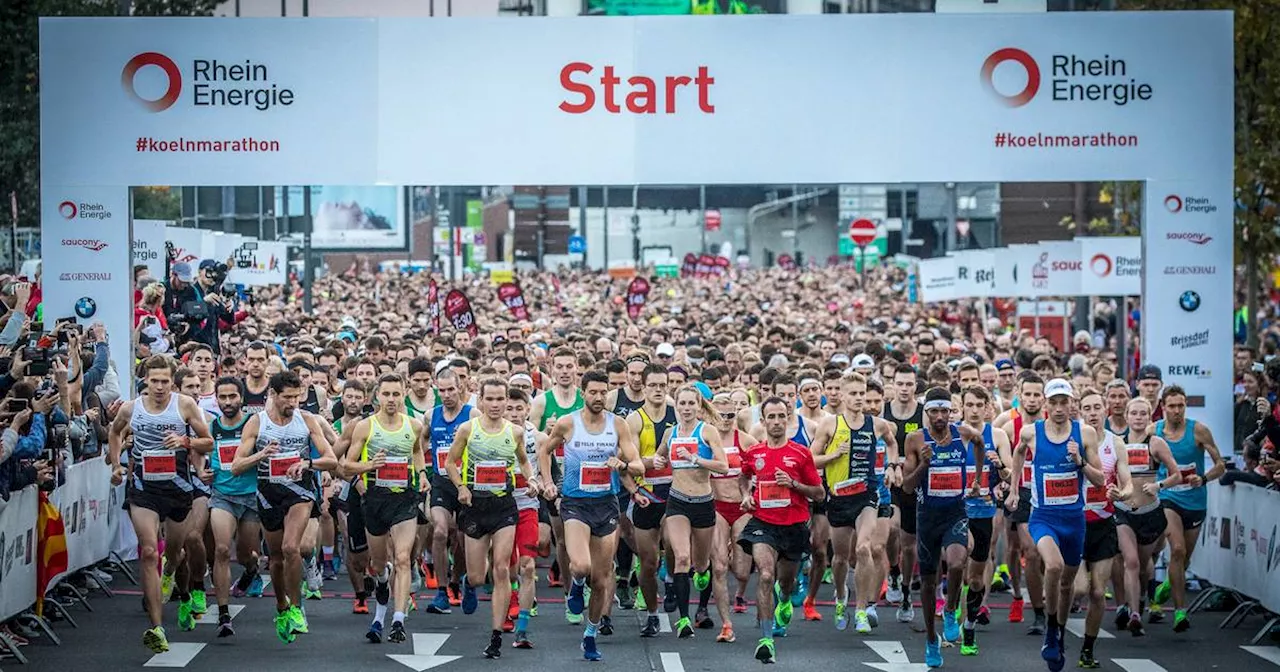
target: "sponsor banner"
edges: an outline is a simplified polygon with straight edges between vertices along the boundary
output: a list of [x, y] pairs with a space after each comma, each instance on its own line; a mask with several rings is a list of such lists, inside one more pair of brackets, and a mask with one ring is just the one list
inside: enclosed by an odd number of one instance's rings
[[264, 242], [253, 240], [245, 240], [232, 254], [234, 261], [228, 273], [228, 280], [235, 284], [249, 286], [263, 286], [284, 284], [287, 280], [288, 264], [288, 243]]
[[1141, 237], [1082, 237], [1076, 239], [1080, 246], [1082, 264], [1080, 294], [1086, 296], [1135, 296], [1141, 294], [1141, 284], [1143, 268]]
[[1225, 487], [1215, 482], [1208, 485], [1208, 515], [1201, 529], [1199, 540], [1189, 568], [1191, 572], [1215, 585], [1232, 589], [1259, 602], [1270, 611], [1280, 611], [1280, 532], [1280, 492], [1240, 483]]
[[691, 277], [696, 273], [698, 264], [699, 256], [690, 252], [685, 255], [683, 259], [680, 272], [682, 277]]
[[433, 335], [440, 333], [440, 317], [441, 311], [439, 299], [439, 286], [434, 277], [430, 282], [427, 298], [427, 311], [426, 315], [427, 325]]
[[948, 301], [956, 298], [956, 259], [952, 257], [937, 258], [921, 260], [918, 265], [917, 272], [919, 287], [919, 295], [921, 303], [932, 303], [942, 301]]
[[75, 316], [85, 326], [100, 321], [105, 325], [111, 347], [111, 358], [120, 377], [120, 388], [126, 399], [132, 396], [130, 382], [133, 360], [130, 346], [133, 326], [133, 254], [129, 228], [129, 190], [128, 186], [60, 187], [44, 183], [42, 187], [43, 315], [46, 324], [52, 326], [56, 319]]
[[165, 231], [168, 222], [161, 220], [134, 220], [132, 245], [133, 251], [133, 265], [146, 265], [148, 274], [160, 281], [166, 281], [165, 268], [166, 260]]
[[522, 322], [529, 320], [529, 311], [524, 299], [522, 290], [518, 283], [508, 282], [500, 285], [497, 289], [497, 294], [500, 301], [510, 312], [513, 318]]
[[37, 573], [37, 543], [36, 534], [38, 491], [34, 485], [20, 491], [12, 492], [8, 501], [0, 502], [0, 620], [6, 620], [30, 607], [35, 602]]
[[444, 312], [454, 329], [460, 331], [466, 330], [473, 338], [478, 334], [478, 326], [475, 321], [475, 316], [468, 298], [461, 290], [453, 289], [447, 293], [444, 303]]
[[1071, 296], [1078, 295], [1081, 289], [1082, 263], [1079, 243], [1075, 241], [1052, 241], [1039, 243], [1028, 270], [1031, 289], [1030, 296]]
[[1026, 246], [1016, 244], [995, 251], [994, 258], [995, 263], [994, 267], [995, 273], [994, 284], [992, 295], [996, 297], [1016, 297], [1021, 295], [1018, 288], [1020, 256], [1019, 250]]
[[111, 474], [110, 467], [102, 460], [94, 459], [72, 465], [66, 469], [66, 481], [52, 493], [51, 502], [60, 510], [65, 528], [69, 573], [95, 564], [108, 557], [122, 511], [110, 482]]
[[997, 250], [967, 250], [949, 255], [955, 260], [955, 294], [957, 298], [961, 297], [984, 298], [995, 296], [995, 258]]
[[[237, 250], [241, 247], [242, 243], [248, 240], [255, 240], [236, 233], [213, 232], [213, 246], [212, 259], [220, 263], [225, 263], [229, 266], [233, 265]], [[198, 273], [198, 265], [192, 271]]]
[[628, 316], [633, 320], [637, 319], [641, 313], [647, 300], [647, 296], [651, 288], [648, 280], [643, 277], [637, 276], [629, 283], [626, 298]]
[[170, 226], [165, 229], [166, 241], [172, 245], [172, 263], [187, 263], [191, 265], [193, 272], [197, 271], [199, 263], [205, 259], [211, 259], [215, 258], [214, 247], [214, 232], [202, 229]]

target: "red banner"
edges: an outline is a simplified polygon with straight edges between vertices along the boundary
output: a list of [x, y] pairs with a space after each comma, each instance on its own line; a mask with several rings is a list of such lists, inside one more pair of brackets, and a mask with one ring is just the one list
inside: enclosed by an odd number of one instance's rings
[[698, 256], [688, 252], [683, 259], [681, 274], [682, 277], [691, 277], [696, 273], [698, 262]]
[[431, 334], [438, 334], [440, 330], [439, 286], [433, 278], [430, 282], [427, 299], [428, 305], [427, 309], [428, 313], [428, 327]]
[[718, 276], [723, 276], [727, 271], [731, 264], [730, 258], [723, 256], [716, 256], [714, 259], [714, 273]]
[[708, 277], [715, 271], [716, 265], [716, 257], [709, 254], [703, 254], [698, 257], [696, 265], [695, 276], [699, 278], [704, 278]]
[[478, 333], [478, 326], [469, 300], [461, 290], [454, 289], [449, 291], [445, 298], [444, 307], [445, 315], [456, 330], [465, 330], [474, 338]]
[[522, 290], [519, 285], [513, 282], [508, 282], [500, 285], [497, 289], [497, 294], [500, 301], [505, 305], [512, 315], [518, 321], [525, 321], [529, 320], [529, 314]]
[[639, 316], [646, 302], [648, 293], [650, 292], [650, 285], [647, 279], [637, 276], [628, 284], [627, 299], [627, 311], [630, 318], [634, 320]]

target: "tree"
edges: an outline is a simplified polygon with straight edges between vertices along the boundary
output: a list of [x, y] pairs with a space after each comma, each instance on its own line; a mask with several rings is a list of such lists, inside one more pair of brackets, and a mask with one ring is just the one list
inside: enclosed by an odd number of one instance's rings
[[133, 204], [133, 216], [138, 219], [163, 220], [177, 222], [181, 217], [181, 198], [180, 189], [171, 188], [167, 186], [136, 186], [132, 188]]

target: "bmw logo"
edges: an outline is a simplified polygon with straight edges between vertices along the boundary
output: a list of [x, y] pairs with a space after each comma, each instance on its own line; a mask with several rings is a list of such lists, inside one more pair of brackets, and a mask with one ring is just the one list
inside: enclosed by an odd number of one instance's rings
[[76, 301], [74, 309], [75, 314], [82, 319], [87, 319], [93, 317], [96, 313], [96, 304], [95, 300], [89, 297], [82, 297]]
[[1182, 293], [1179, 298], [1179, 305], [1181, 309], [1187, 312], [1194, 312], [1201, 306], [1201, 298], [1199, 294], [1192, 290], [1187, 290]]

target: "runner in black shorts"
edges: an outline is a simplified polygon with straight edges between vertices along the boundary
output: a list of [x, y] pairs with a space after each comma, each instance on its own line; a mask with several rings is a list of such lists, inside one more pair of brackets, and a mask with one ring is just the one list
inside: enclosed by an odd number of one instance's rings
[[[461, 604], [464, 598], [461, 580], [466, 558], [455, 556], [451, 573], [449, 565], [451, 543], [457, 529], [456, 513], [459, 509], [457, 490], [447, 476], [443, 459], [448, 455], [457, 427], [477, 415], [476, 409], [463, 403], [458, 376], [450, 367], [438, 367], [436, 382], [441, 401], [425, 418], [429, 418], [429, 426], [423, 431], [424, 450], [430, 450], [429, 462], [433, 470], [431, 485], [432, 556], [440, 583], [437, 594], [427, 608], [429, 614], [451, 614], [451, 606]], [[474, 592], [468, 587], [469, 596], [474, 598]]]
[[[890, 489], [897, 512], [896, 525], [890, 533], [887, 544], [889, 560], [888, 586], [885, 599], [891, 603], [898, 604], [897, 621], [905, 623], [913, 622], [914, 614], [910, 592], [916, 561], [916, 534], [917, 504], [914, 492], [901, 487]], [[896, 426], [895, 437], [900, 447], [904, 445], [906, 436], [920, 429], [923, 422], [923, 410], [917, 398], [917, 372], [910, 364], [900, 363], [893, 377], [893, 396], [890, 403], [884, 410], [884, 418]]]

